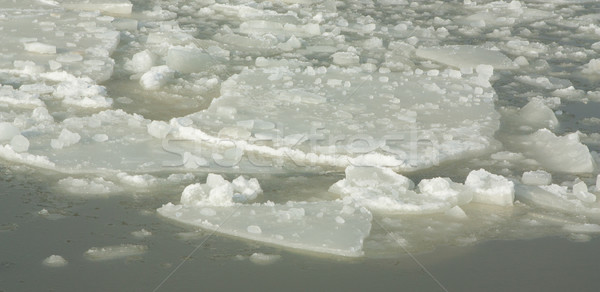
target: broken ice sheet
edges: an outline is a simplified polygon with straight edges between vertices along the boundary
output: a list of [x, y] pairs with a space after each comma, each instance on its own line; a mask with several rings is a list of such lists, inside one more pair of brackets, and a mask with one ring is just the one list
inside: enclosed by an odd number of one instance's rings
[[222, 83], [220, 98], [214, 99], [208, 109], [185, 117], [194, 124], [181, 125], [177, 119], [170, 120], [173, 138], [196, 141], [202, 145], [214, 145], [233, 144], [246, 154], [287, 159], [299, 165], [323, 165], [331, 167], [345, 167], [350, 164], [388, 166], [402, 170], [412, 170], [426, 168], [441, 162], [471, 156], [485, 151], [494, 144], [493, 134], [498, 127], [498, 115], [494, 108], [495, 93], [489, 83], [490, 69], [460, 79], [451, 71], [410, 72], [405, 74], [396, 72], [368, 73], [357, 67], [344, 69], [334, 66], [317, 68], [301, 66], [246, 69]]
[[[175, 221], [203, 228], [224, 234], [291, 249], [349, 257], [363, 256], [362, 243], [369, 234], [371, 227], [371, 213], [367, 210], [354, 204], [351, 200], [344, 200], [316, 202], [288, 202], [284, 204], [276, 204], [271, 202], [250, 204], [234, 203], [235, 195], [227, 196], [233, 193], [233, 184], [213, 174], [206, 184], [196, 186], [191, 185], [182, 193], [181, 204], [176, 205], [171, 203], [166, 204], [157, 210], [159, 214]], [[252, 188], [252, 179], [244, 182], [237, 182], [236, 190], [247, 190]]]
[[491, 65], [495, 70], [506, 69], [514, 69], [519, 68], [513, 62], [501, 52], [479, 47], [467, 45], [452, 45], [454, 46], [434, 47], [424, 47], [418, 48], [415, 52], [416, 56], [419, 57], [429, 59], [466, 71], [475, 69], [479, 64]]

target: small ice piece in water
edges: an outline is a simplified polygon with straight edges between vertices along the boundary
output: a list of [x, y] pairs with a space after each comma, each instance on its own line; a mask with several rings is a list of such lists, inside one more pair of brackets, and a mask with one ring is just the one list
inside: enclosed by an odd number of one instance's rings
[[332, 55], [333, 63], [344, 66], [355, 65], [359, 64], [359, 56], [354, 53], [350, 52], [337, 52]]
[[253, 253], [249, 258], [250, 261], [255, 264], [260, 265], [267, 265], [272, 264], [281, 259], [280, 255], [269, 254], [259, 253]]
[[77, 133], [72, 132], [65, 128], [64, 128], [57, 139], [52, 139], [51, 142], [51, 147], [54, 149], [62, 149], [62, 148], [70, 146], [79, 142], [81, 138], [81, 136]]
[[522, 183], [529, 185], [547, 185], [551, 184], [552, 180], [552, 175], [549, 173], [545, 171], [541, 170], [536, 170], [538, 171], [532, 171], [524, 172], [521, 179]]
[[141, 238], [145, 238], [151, 236], [152, 234], [151, 232], [146, 230], [147, 229], [143, 229], [139, 230], [131, 232], [131, 233], [134, 237]]
[[261, 234], [262, 232], [261, 228], [259, 226], [255, 225], [251, 225], [247, 227], [247, 231], [250, 233], [257, 234]]
[[255, 178], [247, 179], [241, 176], [230, 182], [225, 180], [222, 176], [210, 173], [207, 177], [206, 184], [197, 184], [188, 185], [184, 190], [181, 197], [181, 202], [186, 205], [201, 206], [231, 206], [236, 203], [254, 200], [258, 194], [263, 192], [258, 182]]
[[503, 206], [512, 206], [514, 199], [514, 183], [502, 176], [498, 175], [492, 174], [483, 169], [471, 171], [467, 177], [465, 182], [465, 186], [473, 191], [473, 202]]
[[544, 104], [542, 100], [535, 98], [519, 110], [519, 118], [521, 123], [528, 126], [532, 127], [534, 129], [539, 129], [544, 128], [553, 129], [557, 126], [559, 122], [554, 113], [554, 111]]
[[148, 247], [144, 245], [124, 244], [119, 245], [110, 246], [102, 247], [93, 247], [86, 251], [83, 255], [88, 259], [94, 261], [100, 261], [111, 260], [133, 256], [138, 256], [143, 254], [148, 251]]
[[113, 182], [107, 181], [101, 177], [97, 177], [92, 179], [67, 177], [58, 181], [58, 186], [68, 192], [72, 194], [99, 195], [109, 194], [121, 190]]
[[174, 77], [174, 71], [165, 65], [153, 67], [147, 72], [142, 75], [139, 82], [142, 87], [147, 90], [158, 90]]
[[156, 57], [153, 53], [148, 50], [144, 50], [133, 55], [132, 59], [126, 62], [124, 68], [130, 71], [136, 73], [140, 73], [149, 71], [154, 65]]
[[43, 264], [46, 266], [51, 267], [62, 267], [67, 265], [68, 261], [61, 256], [59, 255], [52, 255], [43, 260]]

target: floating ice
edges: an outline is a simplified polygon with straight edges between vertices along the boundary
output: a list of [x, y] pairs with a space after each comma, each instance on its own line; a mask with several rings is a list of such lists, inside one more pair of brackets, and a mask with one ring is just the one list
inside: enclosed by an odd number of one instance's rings
[[148, 237], [152, 235], [152, 232], [149, 231], [145, 229], [140, 229], [142, 230], [139, 230], [131, 232], [131, 234], [135, 237], [140, 238], [144, 238]]
[[[491, 73], [482, 69], [478, 75], [463, 79], [450, 78], [444, 73], [434, 76], [420, 76], [418, 71], [411, 75], [391, 72], [366, 74], [358, 68], [344, 69], [334, 67], [311, 67], [295, 69], [284, 67], [275, 67], [248, 69], [224, 82], [221, 87], [221, 96], [213, 101], [208, 109], [189, 116], [193, 125], [183, 125], [173, 118], [171, 123], [173, 139], [188, 139], [210, 147], [219, 148], [225, 146], [252, 156], [285, 158], [298, 165], [323, 165], [331, 167], [345, 167], [350, 164], [387, 166], [403, 170], [411, 170], [429, 167], [440, 162], [473, 155], [485, 151], [494, 144], [493, 134], [498, 126], [498, 116], [493, 107], [495, 94], [488, 81]], [[237, 126], [238, 121], [252, 121], [253, 125], [249, 130], [251, 137], [225, 138], [218, 136], [223, 129]], [[296, 143], [286, 143], [288, 137], [296, 137]]]
[[468, 203], [472, 196], [469, 192], [465, 192], [463, 186], [444, 178], [438, 178], [422, 180], [418, 186], [419, 192], [413, 190], [414, 184], [411, 180], [387, 168], [371, 167], [362, 167], [348, 166], [346, 170], [346, 178], [339, 181], [330, 187], [329, 191], [344, 196], [349, 196], [358, 204], [377, 212], [403, 214], [424, 214], [442, 212], [446, 211], [457, 205]]
[[100, 261], [111, 260], [141, 255], [147, 252], [148, 247], [144, 245], [124, 244], [119, 245], [100, 247], [93, 247], [86, 251], [83, 255], [88, 259], [94, 261]]
[[159, 66], [153, 67], [148, 71], [141, 76], [140, 80], [140, 84], [144, 89], [149, 90], [158, 90], [174, 77], [174, 71], [165, 65]]
[[510, 69], [516, 69], [517, 67], [513, 62], [502, 53], [498, 51], [494, 51], [480, 47], [465, 45], [453, 45], [455, 46], [435, 47], [425, 47], [419, 48], [414, 52], [419, 57], [429, 59], [466, 71], [475, 69], [479, 64], [491, 65], [495, 70]]
[[553, 129], [558, 125], [558, 120], [553, 112], [542, 100], [538, 99], [532, 99], [529, 103], [519, 110], [518, 115], [519, 123], [530, 127], [533, 129], [540, 129], [544, 128]]
[[536, 160], [548, 170], [573, 173], [581, 173], [592, 172], [597, 168], [594, 161], [587, 146], [580, 142], [578, 133], [573, 133], [562, 136], [557, 136], [547, 129], [541, 129], [532, 134], [520, 137], [515, 137], [512, 146], [522, 152], [527, 156]]
[[504, 206], [512, 206], [514, 199], [514, 183], [502, 176], [492, 174], [482, 169], [471, 171], [467, 177], [465, 182], [465, 186], [473, 191], [473, 202], [476, 202]]
[[545, 171], [541, 170], [536, 170], [538, 171], [532, 171], [524, 172], [521, 179], [522, 183], [526, 184], [527, 185], [547, 185], [551, 184], [552, 180], [552, 175], [549, 173]]
[[108, 194], [116, 192], [120, 190], [120, 188], [110, 181], [108, 181], [101, 177], [91, 179], [67, 177], [58, 181], [58, 186], [62, 189], [72, 194], [85, 195], [101, 195]]
[[[235, 203], [231, 188], [241, 184], [248, 189], [254, 189], [251, 182], [242, 183], [238, 182], [230, 183], [217, 175], [211, 175], [207, 180], [207, 184], [203, 185], [196, 184], [188, 186], [183, 192], [180, 206], [169, 203], [158, 209], [158, 213], [173, 220], [229, 235], [293, 249], [344, 256], [354, 257], [363, 255], [362, 246], [363, 240], [369, 234], [371, 226], [371, 214], [365, 209], [348, 202], [339, 201], [313, 202], [289, 202], [285, 204], [276, 204], [268, 202], [261, 204], [245, 204]], [[344, 219], [342, 224], [338, 218]]]
[[62, 267], [67, 265], [68, 261], [61, 256], [59, 255], [52, 255], [43, 260], [43, 264], [50, 267]]
[[267, 254], [259, 253], [253, 253], [249, 258], [250, 261], [255, 264], [260, 265], [269, 265], [274, 263], [281, 259], [280, 255]]
[[132, 3], [128, 0], [86, 0], [82, 1], [72, 0], [62, 0], [61, 5], [66, 8], [79, 10], [96, 11], [96, 10], [105, 12], [109, 13], [120, 14], [131, 14], [132, 10]]

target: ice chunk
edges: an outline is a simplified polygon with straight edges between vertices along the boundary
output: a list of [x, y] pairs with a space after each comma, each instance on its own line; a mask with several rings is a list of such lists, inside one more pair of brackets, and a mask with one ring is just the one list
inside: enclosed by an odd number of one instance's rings
[[0, 125], [0, 141], [9, 141], [14, 137], [18, 135], [20, 135], [20, 130], [11, 123], [5, 122], [1, 122]]
[[520, 137], [514, 137], [509, 143], [515, 149], [522, 152], [527, 156], [536, 160], [545, 168], [549, 170], [572, 173], [580, 173], [593, 172], [596, 166], [594, 161], [587, 146], [580, 142], [578, 133], [573, 133], [562, 136], [557, 136], [547, 129], [541, 129], [532, 134]]
[[147, 252], [148, 247], [144, 245], [124, 244], [120, 245], [109, 246], [101, 247], [93, 247], [86, 251], [83, 255], [88, 259], [94, 261], [100, 261], [111, 260], [135, 256], [139, 256]]
[[191, 73], [211, 70], [211, 67], [219, 63], [216, 58], [198, 48], [174, 46], [174, 47], [169, 48], [166, 60], [167, 65], [172, 69], [182, 73]]
[[144, 89], [149, 90], [158, 90], [168, 82], [174, 77], [174, 71], [165, 65], [153, 67], [147, 72], [142, 75], [140, 79], [140, 84]]
[[467, 177], [465, 182], [465, 186], [473, 191], [473, 202], [504, 206], [512, 206], [514, 199], [514, 184], [503, 176], [492, 174], [483, 169], [471, 171]]
[[[234, 183], [229, 182], [219, 175], [209, 174], [206, 184], [197, 184], [189, 185], [182, 193], [180, 205], [166, 204], [157, 210], [161, 215], [174, 220], [222, 233], [257, 241], [289, 248], [337, 255], [354, 257], [363, 255], [362, 246], [364, 238], [369, 234], [371, 226], [371, 214], [368, 210], [344, 201], [306, 202], [289, 202], [285, 204], [276, 204], [269, 202], [262, 204], [248, 204], [234, 203], [233, 189], [243, 187], [242, 193], [249, 193], [252, 197], [259, 189], [258, 183], [251, 180], [239, 180]], [[340, 217], [346, 224], [339, 224]]]
[[14, 151], [19, 152], [27, 152], [29, 148], [30, 144], [29, 140], [25, 137], [22, 135], [16, 135], [11, 139], [10, 144], [11, 147]]
[[113, 182], [105, 180], [104, 178], [100, 177], [90, 179], [82, 178], [78, 178], [68, 177], [58, 181], [59, 187], [72, 194], [85, 195], [99, 195], [108, 194], [116, 192], [120, 190]]
[[65, 0], [60, 2], [63, 7], [70, 9], [92, 11], [100, 11], [115, 14], [123, 14], [127, 15], [132, 13], [132, 3], [128, 0], [86, 0], [82, 1], [72, 0]]
[[535, 129], [539, 129], [543, 128], [554, 129], [558, 125], [558, 121], [555, 115], [553, 110], [543, 103], [543, 101], [539, 99], [532, 99], [529, 103], [519, 110], [519, 119], [521, 124], [529, 126]]
[[79, 142], [81, 138], [81, 136], [77, 133], [72, 132], [65, 128], [61, 131], [61, 132], [57, 139], [52, 139], [51, 142], [51, 147], [55, 149], [62, 149], [63, 147], [67, 147], [75, 144]]
[[348, 166], [346, 170], [346, 178], [339, 181], [330, 187], [329, 191], [345, 197], [349, 196], [358, 204], [377, 212], [409, 214], [421, 214], [443, 212], [458, 204], [463, 204], [470, 201], [470, 193], [462, 192], [462, 186], [447, 179], [439, 178], [423, 180], [419, 183], [420, 194], [414, 191], [414, 183], [409, 179], [387, 168], [373, 167], [362, 167]]
[[38, 42], [29, 42], [24, 44], [24, 49], [29, 52], [37, 53], [42, 54], [56, 54], [56, 46], [42, 43]]
[[531, 171], [525, 172], [523, 173], [521, 181], [525, 184], [530, 185], [547, 185], [551, 184], [552, 180], [552, 175], [549, 173], [545, 171], [541, 170], [536, 170], [538, 171]]
[[561, 211], [568, 214], [579, 215], [590, 215], [596, 217], [600, 215], [600, 209], [596, 202], [591, 202], [591, 200], [582, 200], [572, 193], [574, 192], [569, 192], [567, 187], [554, 184], [546, 186], [515, 185], [515, 197], [522, 202], [527, 202], [547, 208]]
[[[362, 244], [365, 237], [369, 234], [371, 226], [371, 215], [367, 210], [357, 207], [353, 213], [341, 212], [345, 204], [339, 200], [329, 202], [289, 202], [283, 205], [268, 203], [264, 204], [240, 205], [229, 207], [215, 206], [210, 208], [215, 212], [207, 215], [202, 212], [203, 207], [183, 204], [179, 205], [167, 204], [158, 209], [159, 214], [174, 220], [222, 233], [288, 248], [342, 256], [355, 257], [363, 255]], [[297, 209], [302, 209], [305, 215], [301, 216], [289, 216], [290, 213], [295, 214]], [[335, 218], [339, 216], [343, 218], [347, 224], [338, 224]]]
[[50, 267], [62, 267], [67, 265], [68, 261], [61, 256], [59, 255], [52, 255], [43, 260], [43, 264]]
[[508, 69], [516, 69], [517, 67], [510, 59], [500, 52], [469, 45], [452, 45], [454, 46], [436, 47], [426, 47], [418, 48], [414, 53], [419, 57], [428, 59], [461, 69], [465, 69], [469, 68], [474, 69], [481, 64], [491, 65], [495, 70]]
[[131, 232], [131, 234], [135, 237], [140, 238], [144, 238], [148, 237], [152, 235], [152, 232], [149, 231], [145, 229], [140, 229], [142, 230], [139, 230]]
[[447, 215], [458, 219], [464, 219], [468, 218], [468, 217], [464, 211], [463, 209], [458, 206], [455, 206], [453, 207], [444, 213]]
[[524, 75], [522, 76], [516, 76], [515, 79], [523, 83], [537, 87], [539, 87], [550, 90], [553, 89], [563, 89], [572, 86], [572, 84], [569, 80], [552, 77], [540, 76], [528, 76]]
[[588, 191], [588, 188], [584, 181], [579, 181], [573, 185], [573, 189], [572, 190], [574, 195], [581, 201], [590, 203], [596, 201], [596, 196]]
[[269, 265], [274, 263], [281, 259], [280, 255], [269, 254], [259, 253], [253, 253], [249, 258], [250, 261], [255, 264], [260, 265]]
[[149, 134], [154, 137], [160, 139], [164, 139], [168, 134], [171, 128], [166, 122], [160, 121], [153, 121], [147, 126], [148, 132]]
[[258, 182], [255, 178], [249, 179], [240, 176], [230, 183], [221, 176], [216, 174], [209, 174], [207, 178], [206, 184], [193, 184], [186, 187], [183, 192], [181, 198], [181, 204], [193, 206], [231, 206], [238, 202], [247, 202], [255, 199], [262, 191]]
[[346, 66], [351, 65], [358, 65], [359, 61], [359, 56], [354, 53], [350, 52], [338, 52], [332, 55], [333, 63], [340, 65]]
[[154, 65], [156, 60], [156, 56], [148, 50], [144, 50], [133, 55], [132, 59], [127, 61], [124, 66], [126, 69], [135, 73], [140, 73], [149, 71]]

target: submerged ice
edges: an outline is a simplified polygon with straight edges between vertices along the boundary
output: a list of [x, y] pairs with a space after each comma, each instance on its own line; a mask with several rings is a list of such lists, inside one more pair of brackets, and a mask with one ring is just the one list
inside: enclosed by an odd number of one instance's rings
[[[467, 1], [451, 2], [417, 1], [287, 1], [265, 2], [209, 1], [27, 0], [0, 5], [0, 156], [4, 164], [58, 172], [53, 189], [68, 196], [97, 197], [130, 193], [159, 194], [168, 189], [182, 189], [179, 200], [159, 207], [157, 213], [172, 220], [235, 237], [298, 250], [350, 257], [394, 253], [400, 243], [406, 250], [424, 250], [440, 244], [467, 244], [491, 238], [521, 238], [559, 234], [582, 240], [598, 232], [600, 183], [598, 172], [600, 141], [597, 124], [600, 36], [593, 1]], [[84, 255], [93, 260], [141, 255], [148, 249], [145, 245], [125, 245], [91, 249]], [[67, 264], [64, 258], [52, 255], [43, 262], [51, 267]], [[570, 110], [579, 107], [589, 116], [579, 120]], [[256, 262], [272, 261], [267, 254], [249, 257]], [[140, 238], [152, 234], [144, 229], [134, 234]]]

